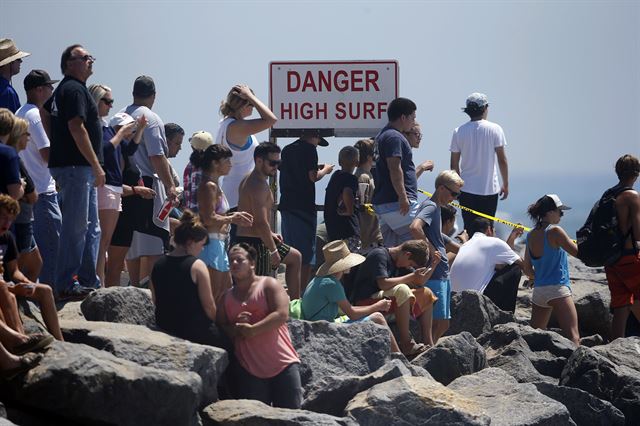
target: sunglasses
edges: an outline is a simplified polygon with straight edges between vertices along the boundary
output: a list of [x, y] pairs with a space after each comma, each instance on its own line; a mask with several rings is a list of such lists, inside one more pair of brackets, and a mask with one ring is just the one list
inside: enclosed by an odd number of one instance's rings
[[69, 60], [81, 60], [85, 62], [88, 61], [96, 62], [96, 58], [90, 55], [83, 55], [85, 56], [80, 56], [70, 57]]
[[271, 167], [277, 167], [281, 164], [281, 160], [273, 160], [267, 159], [267, 161]]
[[114, 101], [114, 99], [101, 98], [101, 99], [105, 104], [109, 106], [113, 105]]
[[444, 185], [443, 185], [450, 193], [453, 197], [457, 199], [460, 195], [460, 192], [458, 192], [451, 190], [448, 186]]

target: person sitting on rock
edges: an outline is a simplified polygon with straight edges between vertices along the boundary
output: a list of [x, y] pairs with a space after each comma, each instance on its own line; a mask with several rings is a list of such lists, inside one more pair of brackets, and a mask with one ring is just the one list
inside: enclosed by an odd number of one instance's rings
[[580, 344], [577, 313], [571, 294], [567, 253], [577, 257], [578, 251], [577, 246], [562, 228], [556, 225], [560, 222], [564, 210], [571, 209], [562, 203], [557, 194], [549, 194], [540, 198], [528, 208], [528, 214], [536, 223], [535, 227], [527, 236], [524, 263], [524, 271], [534, 282], [534, 290], [532, 296], [532, 306], [531, 327], [545, 329], [553, 311], [565, 336], [577, 345]]
[[224, 346], [224, 342], [214, 325], [216, 310], [210, 278], [206, 265], [198, 256], [208, 240], [208, 231], [199, 221], [196, 215], [189, 210], [185, 210], [174, 233], [173, 240], [175, 247], [170, 253], [163, 256], [157, 261], [152, 269], [150, 287], [155, 307], [156, 324], [164, 331], [172, 335], [197, 343], [215, 346]]
[[[373, 304], [386, 297], [390, 298], [392, 302], [389, 312], [394, 313], [400, 338], [399, 349], [407, 358], [412, 358], [425, 351], [434, 344], [432, 336], [432, 312], [433, 304], [437, 299], [431, 290], [423, 286], [430, 277], [433, 271], [433, 267], [440, 262], [440, 256], [437, 252], [431, 257], [430, 268], [425, 267], [429, 261], [429, 249], [426, 241], [414, 240], [409, 240], [398, 246], [389, 248], [383, 247], [374, 248], [368, 253], [364, 262], [360, 265], [356, 274], [354, 283], [355, 291], [354, 298], [356, 305], [363, 306]], [[418, 320], [422, 331], [422, 339], [425, 344], [418, 344], [411, 336], [409, 325], [411, 316]], [[404, 268], [418, 268], [411, 272], [400, 276], [400, 270]]]
[[[351, 268], [365, 261], [365, 257], [351, 252], [344, 241], [336, 240], [325, 245], [322, 249], [325, 261], [318, 269], [315, 276], [307, 286], [302, 299], [302, 312], [305, 320], [314, 321], [323, 320], [331, 322], [339, 322], [352, 323], [370, 320], [386, 328], [388, 325], [384, 317], [380, 312], [386, 312], [391, 306], [391, 299], [381, 299], [371, 305], [365, 306], [354, 306], [348, 301], [343, 287], [340, 281], [343, 275], [349, 272]], [[391, 332], [391, 352], [400, 352], [395, 338]], [[338, 318], [338, 308], [347, 315]]]
[[246, 243], [238, 243], [229, 250], [230, 269], [235, 285], [224, 293], [218, 312], [218, 323], [233, 340], [235, 357], [238, 364], [233, 378], [237, 386], [236, 397], [240, 399], [255, 399], [276, 407], [298, 409], [302, 402], [302, 390], [298, 355], [292, 344], [287, 325], [289, 301], [285, 289], [273, 277], [255, 275], [257, 255], [256, 249]]
[[58, 340], [64, 341], [60, 327], [52, 289], [48, 284], [37, 284], [28, 279], [20, 270], [18, 266], [18, 252], [14, 236], [9, 230], [12, 222], [19, 212], [20, 207], [17, 201], [5, 194], [0, 194], [0, 255], [2, 259], [3, 278], [9, 291], [16, 296], [35, 300], [39, 304], [44, 322], [49, 332]]

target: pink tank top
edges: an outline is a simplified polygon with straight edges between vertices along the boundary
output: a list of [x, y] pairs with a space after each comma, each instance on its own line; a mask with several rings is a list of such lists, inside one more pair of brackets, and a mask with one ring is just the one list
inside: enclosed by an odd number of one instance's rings
[[[259, 378], [271, 378], [279, 374], [289, 365], [300, 361], [291, 341], [287, 325], [284, 323], [277, 328], [250, 338], [234, 338], [235, 355], [241, 366], [251, 374]], [[251, 320], [252, 324], [260, 321], [270, 313], [264, 288], [264, 277], [257, 284], [251, 296], [243, 303], [237, 300], [230, 289], [225, 293], [224, 304], [227, 320], [233, 324], [239, 313], [247, 311], [252, 313]]]

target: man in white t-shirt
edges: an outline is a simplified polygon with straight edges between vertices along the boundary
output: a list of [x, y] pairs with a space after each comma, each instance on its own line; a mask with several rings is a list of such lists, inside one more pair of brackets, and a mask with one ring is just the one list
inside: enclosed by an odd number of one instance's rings
[[50, 142], [43, 126], [39, 110], [51, 96], [53, 92], [53, 85], [60, 80], [52, 80], [47, 72], [43, 70], [33, 70], [24, 78], [24, 88], [27, 95], [27, 103], [16, 111], [16, 116], [25, 119], [28, 123], [30, 138], [26, 148], [18, 154], [34, 183], [38, 198], [33, 207], [33, 233], [43, 261], [39, 278], [40, 282], [52, 285], [55, 279], [56, 265], [56, 260], [62, 221], [55, 181], [52, 177], [48, 168]]
[[475, 290], [490, 298], [500, 309], [507, 311], [514, 311], [516, 302], [518, 287], [522, 273], [521, 269], [523, 261], [513, 248], [515, 239], [523, 233], [523, 228], [514, 228], [506, 242], [494, 236], [494, 230], [492, 222], [483, 218], [476, 218], [473, 224], [477, 231], [470, 240], [461, 246], [450, 269], [450, 278], [453, 291]]
[[[466, 107], [462, 109], [469, 115], [470, 121], [462, 125], [454, 130], [450, 147], [451, 155], [451, 169], [457, 171], [466, 184], [459, 198], [460, 205], [494, 216], [497, 208], [499, 194], [503, 200], [507, 198], [509, 192], [508, 177], [508, 165], [505, 152], [506, 140], [502, 128], [497, 124], [487, 120], [489, 104], [486, 95], [479, 93], [473, 93], [466, 99]], [[470, 236], [476, 231], [473, 227], [473, 221], [476, 217], [473, 213], [462, 211], [465, 228]], [[502, 185], [500, 185], [498, 178], [498, 168], [502, 179]]]

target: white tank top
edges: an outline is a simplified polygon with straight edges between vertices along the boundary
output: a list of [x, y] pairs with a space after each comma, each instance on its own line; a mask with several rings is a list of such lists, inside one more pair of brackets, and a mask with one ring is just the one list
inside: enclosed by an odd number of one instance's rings
[[249, 136], [244, 146], [240, 148], [234, 145], [229, 144], [227, 140], [227, 127], [237, 119], [229, 117], [222, 120], [215, 139], [215, 143], [224, 145], [230, 148], [232, 155], [231, 160], [232, 166], [229, 174], [223, 177], [222, 184], [222, 189], [227, 198], [230, 208], [235, 208], [238, 204], [238, 189], [241, 182], [244, 177], [252, 172], [254, 165], [254, 160], [253, 156], [255, 149], [258, 145], [257, 139], [252, 135]]

